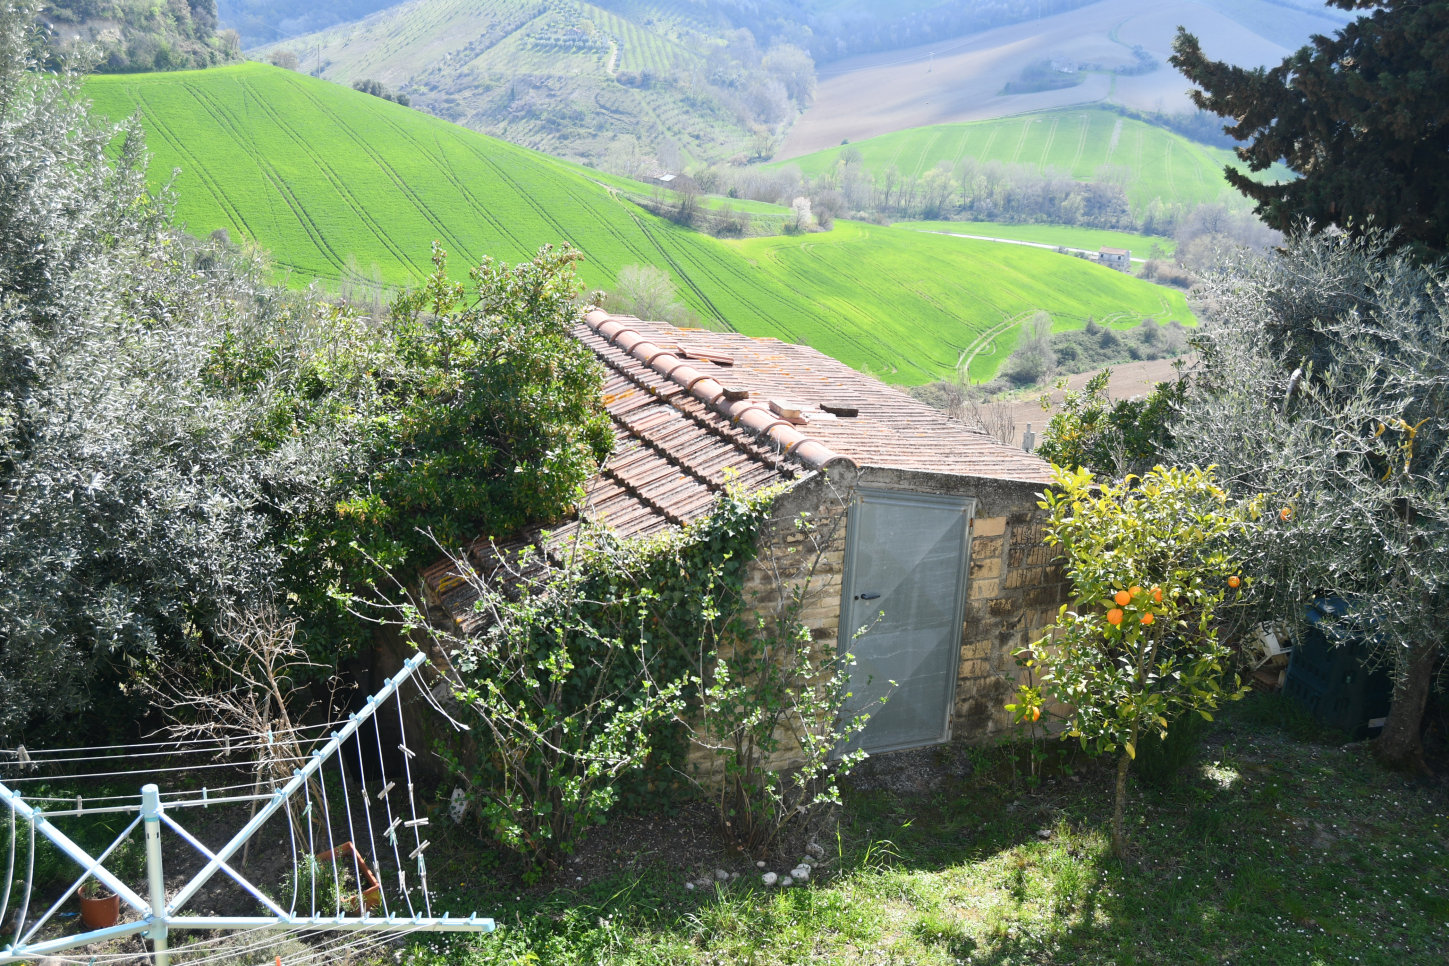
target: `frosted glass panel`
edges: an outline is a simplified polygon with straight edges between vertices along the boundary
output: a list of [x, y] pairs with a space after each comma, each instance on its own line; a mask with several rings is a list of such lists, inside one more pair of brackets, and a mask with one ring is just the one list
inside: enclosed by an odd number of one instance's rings
[[[843, 605], [842, 647], [854, 655], [856, 662], [850, 677], [852, 696], [846, 707], [847, 716], [866, 710], [872, 717], [865, 730], [842, 750], [862, 747], [872, 752], [931, 744], [946, 739], [948, 714], [954, 696], [964, 584], [968, 501], [867, 492], [852, 510], [851, 556], [846, 580], [850, 597]], [[884, 707], [877, 703], [883, 694], [890, 694]], [[852, 641], [849, 636], [862, 627], [864, 632]]]

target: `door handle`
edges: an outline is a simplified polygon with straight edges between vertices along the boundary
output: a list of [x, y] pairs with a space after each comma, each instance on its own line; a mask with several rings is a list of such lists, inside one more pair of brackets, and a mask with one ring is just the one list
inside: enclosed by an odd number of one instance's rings
[[881, 594], [877, 592], [869, 592], [856, 595], [856, 600], [874, 600], [879, 598]]

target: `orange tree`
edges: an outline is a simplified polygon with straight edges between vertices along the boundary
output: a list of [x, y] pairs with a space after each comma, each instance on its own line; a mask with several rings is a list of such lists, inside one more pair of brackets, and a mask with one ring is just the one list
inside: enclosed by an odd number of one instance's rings
[[1215, 482], [1211, 470], [1156, 467], [1139, 478], [1129, 476], [1118, 484], [1099, 484], [1090, 471], [1055, 468], [1057, 486], [1039, 504], [1049, 513], [1046, 541], [1060, 547], [1075, 602], [1063, 606], [1056, 625], [1044, 638], [1018, 656], [1036, 682], [1020, 685], [1015, 703], [1007, 706], [1021, 720], [1037, 720], [1047, 699], [1065, 706], [1062, 738], [1078, 740], [1089, 754], [1118, 754], [1112, 833], [1114, 852], [1125, 853], [1123, 817], [1128, 772], [1142, 735], [1165, 736], [1172, 721], [1187, 712], [1208, 718], [1222, 699], [1236, 699], [1242, 692], [1228, 666], [1230, 651], [1218, 636], [1218, 611], [1226, 596], [1240, 586], [1234, 550], [1257, 513], [1255, 504], [1233, 504]]

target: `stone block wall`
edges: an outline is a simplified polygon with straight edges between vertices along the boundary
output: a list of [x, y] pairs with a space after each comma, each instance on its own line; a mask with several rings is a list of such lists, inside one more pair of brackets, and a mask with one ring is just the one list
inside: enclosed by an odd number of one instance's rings
[[978, 514], [971, 522], [971, 554], [953, 730], [954, 738], [969, 741], [987, 740], [1012, 727], [1011, 715], [1003, 709], [1012, 699], [1022, 673], [1015, 663], [1016, 652], [1040, 639], [1056, 618], [1061, 604], [1066, 601], [1067, 586], [1053, 548], [1043, 543], [1045, 512], [1036, 507], [1036, 495], [1023, 486], [1015, 499], [978, 503]]
[[[763, 528], [756, 557], [749, 566], [742, 589], [748, 609], [768, 622], [777, 617], [798, 592], [802, 604], [795, 616], [809, 628], [813, 643], [813, 657], [819, 662], [835, 655], [838, 643], [848, 508], [853, 491], [818, 476], [806, 479], [777, 499], [772, 518]], [[718, 777], [719, 757], [709, 746], [720, 739], [701, 726], [701, 738], [692, 745], [685, 765], [692, 776], [707, 787]], [[800, 760], [799, 738], [791, 728], [783, 728], [775, 735], [780, 744], [771, 761], [771, 767], [786, 768]]]
[[[952, 740], [979, 742], [995, 739], [1015, 727], [1004, 706], [1011, 701], [1023, 674], [1016, 664], [1016, 652], [1040, 639], [1056, 619], [1060, 606], [1067, 600], [1067, 586], [1054, 549], [1044, 543], [1045, 512], [1038, 507], [1040, 484], [874, 470], [862, 482], [874, 487], [885, 486], [918, 492], [967, 496], [975, 500], [975, 514], [970, 524], [970, 553], [952, 726]], [[840, 596], [844, 577], [847, 510], [854, 488], [835, 488], [822, 481], [809, 481], [782, 497], [744, 585], [756, 611], [768, 617], [778, 605], [781, 591], [800, 586], [799, 579], [787, 579], [808, 559], [814, 560], [803, 618], [811, 630], [819, 656], [833, 656], [839, 644]], [[785, 734], [774, 765], [785, 767], [798, 758], [798, 747]], [[713, 769], [716, 756], [697, 746], [690, 757], [698, 775]], [[808, 513], [814, 529], [807, 537], [793, 525], [800, 512]]]

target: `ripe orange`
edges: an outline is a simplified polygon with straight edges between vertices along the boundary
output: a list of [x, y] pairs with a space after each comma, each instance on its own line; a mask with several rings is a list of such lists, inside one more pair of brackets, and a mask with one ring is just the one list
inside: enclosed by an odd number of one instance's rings
[[1280, 510], [1280, 520], [1287, 522], [1291, 518], [1292, 514], [1291, 508], [1285, 507]]
[[1154, 623], [1155, 619], [1154, 615], [1150, 612], [1146, 612], [1141, 617], [1141, 624], [1149, 626]]
[[1030, 714], [1031, 719], [1034, 723], [1040, 719], [1041, 713], [1040, 708], [1036, 707], [1032, 707]]
[[1120, 606], [1125, 606], [1129, 604], [1132, 596], [1129, 592], [1124, 590], [1125, 591], [1118, 591], [1114, 596], [1114, 601]]
[[1134, 598], [1142, 593], [1142, 587], [1135, 585], [1130, 587], [1128, 592]]
[[1113, 608], [1107, 612], [1106, 616], [1109, 623], [1116, 626], [1121, 624], [1123, 617], [1123, 611], [1118, 608]]
[[1227, 582], [1228, 582], [1229, 587], [1236, 589], [1240, 586], [1241, 582], [1240, 578], [1235, 575], [1229, 577]]
[[1152, 600], [1156, 603], [1161, 603], [1163, 596], [1162, 588], [1155, 586], [1152, 591]]

